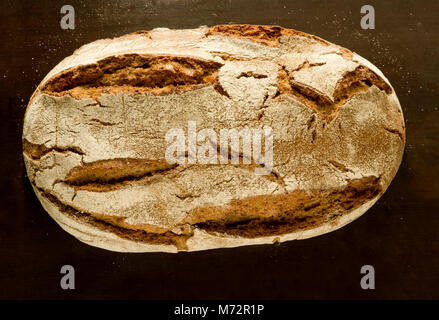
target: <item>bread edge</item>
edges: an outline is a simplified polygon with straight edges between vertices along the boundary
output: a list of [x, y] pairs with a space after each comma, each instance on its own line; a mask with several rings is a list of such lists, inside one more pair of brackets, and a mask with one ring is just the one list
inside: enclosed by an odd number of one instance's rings
[[34, 187], [34, 191], [44, 208], [60, 227], [80, 241], [89, 245], [110, 251], [130, 253], [165, 252], [170, 253], [202, 251], [207, 250], [239, 247], [243, 246], [271, 244], [289, 241], [306, 239], [325, 234], [336, 230], [346, 225], [355, 220], [365, 213], [368, 209], [372, 207], [381, 196], [380, 194], [348, 213], [343, 214], [332, 221], [324, 223], [317, 227], [293, 232], [281, 235], [277, 235], [253, 238], [247, 238], [227, 235], [227, 234], [215, 235], [199, 229], [195, 229], [192, 237], [187, 240], [187, 250], [178, 250], [174, 245], [161, 245], [138, 242], [122, 238], [112, 233], [101, 230], [95, 227], [80, 223], [60, 212], [58, 208], [43, 196], [40, 196], [38, 191]]

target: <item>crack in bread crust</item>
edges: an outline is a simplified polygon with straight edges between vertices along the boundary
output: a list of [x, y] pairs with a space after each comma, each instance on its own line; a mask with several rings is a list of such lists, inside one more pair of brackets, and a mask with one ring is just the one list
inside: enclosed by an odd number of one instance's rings
[[57, 207], [60, 212], [68, 217], [104, 231], [112, 233], [122, 238], [132, 241], [158, 245], [173, 245], [179, 250], [187, 250], [186, 241], [194, 234], [184, 226], [181, 230], [182, 234], [178, 234], [166, 229], [159, 230], [162, 232], [157, 232], [159, 228], [155, 226], [144, 226], [141, 228], [124, 223], [122, 217], [116, 217], [100, 214], [94, 214], [82, 211], [62, 202], [53, 194], [43, 189], [36, 187], [40, 195]]
[[345, 187], [327, 190], [314, 190], [310, 191], [298, 190], [285, 194], [265, 195], [233, 200], [225, 206], [206, 206], [196, 208], [190, 211], [185, 219], [175, 226], [181, 230], [181, 235], [167, 229], [154, 226], [145, 226], [131, 225], [124, 222], [125, 217], [116, 217], [103, 214], [87, 213], [62, 202], [53, 194], [41, 188], [36, 187], [39, 193], [58, 208], [60, 212], [72, 218], [104, 231], [110, 232], [128, 240], [160, 245], [174, 245], [179, 250], [187, 250], [186, 241], [194, 235], [193, 230], [197, 228], [212, 234], [219, 235], [237, 236], [247, 238], [252, 238], [287, 234], [295, 231], [313, 228], [325, 223], [333, 221], [338, 217], [348, 213], [381, 194], [380, 177], [370, 176], [365, 178], [350, 180]]
[[[296, 30], [278, 26], [266, 25], [236, 24], [230, 24], [228, 25], [218, 25], [210, 28], [204, 37], [208, 37], [212, 35], [226, 35], [242, 39], [248, 39], [258, 43], [264, 44], [268, 46], [275, 47], [279, 46], [281, 36], [292, 37], [304, 37], [314, 41], [324, 46], [329, 46], [332, 44], [319, 37]], [[340, 55], [347, 60], [353, 60], [353, 52], [341, 46], [335, 45], [339, 51], [335, 53]], [[224, 60], [230, 59], [230, 56], [225, 55]]]
[[285, 36], [299, 36], [314, 40], [326, 46], [330, 46], [330, 43], [318, 37], [295, 30], [284, 28], [279, 26], [267, 25], [234, 24], [228, 25], [217, 25], [210, 28], [205, 37], [218, 34], [232, 36], [232, 37], [249, 39], [256, 42], [262, 43], [269, 46], [275, 46], [279, 45], [280, 37]]
[[55, 146], [57, 147], [47, 147], [43, 144], [35, 144], [30, 142], [26, 139], [23, 139], [23, 152], [29, 157], [33, 160], [38, 161], [43, 157], [51, 152], [65, 153], [70, 152], [80, 155], [86, 154], [80, 148], [75, 146], [63, 147]]
[[40, 88], [41, 92], [56, 96], [68, 94], [77, 99], [91, 97], [96, 100], [101, 93], [136, 92], [150, 92], [156, 95], [160, 95], [186, 91], [196, 89], [208, 85], [213, 85], [221, 94], [221, 86], [218, 82], [218, 71], [222, 64], [217, 62], [187, 57], [143, 55], [137, 54], [126, 54], [105, 58], [93, 64], [80, 66], [66, 70], [53, 77]]
[[384, 127], [386, 128], [382, 128], [386, 131], [392, 134], [396, 135], [403, 141], [405, 140], [405, 136], [403, 132], [402, 132], [397, 129], [392, 128], [388, 128]]
[[178, 166], [177, 164], [171, 165], [164, 160], [153, 160], [129, 158], [121, 158], [119, 159], [102, 160], [89, 163], [85, 163], [80, 166], [73, 168], [67, 175], [65, 179], [61, 181], [77, 190], [85, 190], [98, 192], [115, 190], [128, 185], [133, 182], [142, 183], [146, 179], [155, 175], [163, 174]]
[[[231, 98], [218, 81], [218, 72], [222, 64], [211, 61], [206, 61], [185, 57], [155, 56], [129, 55], [111, 57], [100, 61], [95, 65], [82, 66], [65, 71], [51, 79], [41, 88], [41, 92], [56, 96], [68, 94], [77, 99], [92, 97], [96, 102], [102, 93], [118, 94], [120, 92], [130, 92], [135, 93], [150, 92], [156, 95], [164, 95], [198, 89], [211, 84], [219, 94]], [[363, 92], [372, 86], [377, 87], [388, 94], [392, 94], [392, 89], [384, 80], [368, 67], [360, 65], [354, 71], [346, 72], [337, 84], [332, 99], [312, 88], [296, 82], [290, 72], [283, 66], [279, 66], [277, 97], [283, 94], [290, 94], [330, 122], [336, 114], [338, 109], [358, 93]], [[263, 75], [255, 75], [249, 73], [242, 73], [239, 77], [267, 77]], [[305, 64], [300, 67], [320, 66], [320, 64]], [[241, 59], [235, 57], [232, 61], [240, 61]]]
[[[165, 95], [184, 92], [201, 88], [210, 84], [220, 94], [230, 98], [229, 94], [221, 85], [218, 78], [218, 72], [223, 64], [218, 62], [186, 57], [139, 55], [135, 53], [109, 57], [90, 65], [80, 66], [64, 71], [50, 79], [39, 91], [54, 96], [60, 96], [68, 94], [77, 99], [86, 98], [93, 98], [96, 102], [102, 93], [117, 94], [121, 92], [135, 93], [150, 92], [155, 95]], [[279, 65], [277, 97], [285, 93], [293, 96], [330, 122], [336, 116], [338, 109], [358, 93], [365, 91], [373, 85], [389, 94], [393, 93], [391, 87], [378, 75], [366, 66], [360, 65], [355, 70], [345, 73], [337, 84], [332, 99], [312, 88], [296, 82], [292, 73], [297, 70], [289, 71], [283, 66]], [[238, 77], [266, 77], [266, 75], [255, 75], [250, 72], [244, 73]], [[311, 64], [306, 62], [298, 68], [307, 68], [324, 64], [322, 63]], [[241, 61], [240, 57], [228, 60]]]
[[325, 95], [318, 92], [310, 87], [305, 86], [295, 81], [293, 76], [289, 73], [285, 67], [280, 68], [278, 79], [279, 89], [275, 97], [277, 97], [282, 94], [290, 94], [324, 118], [329, 122], [335, 117], [340, 107], [347, 103], [352, 97], [361, 92], [367, 91], [370, 87], [375, 86], [390, 95], [393, 91], [392, 88], [384, 80], [368, 67], [360, 65], [354, 71], [346, 72], [337, 84], [334, 92], [333, 99], [331, 99]]
[[287, 234], [295, 231], [317, 227], [322, 224], [332, 221], [339, 216], [346, 214], [381, 194], [380, 178], [371, 176], [359, 179], [350, 180], [347, 186], [331, 190], [294, 191], [287, 194], [264, 195], [234, 200], [225, 206], [206, 206], [193, 209], [184, 222], [213, 234], [224, 234], [249, 238]]

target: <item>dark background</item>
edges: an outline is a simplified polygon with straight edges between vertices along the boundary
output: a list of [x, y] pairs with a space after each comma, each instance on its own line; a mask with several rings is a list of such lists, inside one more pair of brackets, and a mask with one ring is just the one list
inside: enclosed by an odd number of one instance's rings
[[[439, 1], [324, 1], [320, 0], [268, 1], [198, 1], [194, 0], [170, 1], [97, 1], [0, 1], [0, 91], [1, 107], [0, 204], [0, 299], [102, 299], [402, 299], [439, 299], [439, 205], [438, 146], [439, 100], [438, 93]], [[314, 34], [355, 51], [379, 67], [394, 86], [401, 103], [406, 121], [407, 144], [401, 168], [385, 195], [362, 217], [340, 230], [308, 240], [294, 241], [276, 245], [266, 245], [177, 254], [123, 254], [106, 251], [83, 244], [61, 229], [42, 208], [28, 182], [21, 154], [21, 134], [23, 117], [28, 100], [41, 79], [61, 60], [82, 45], [98, 39], [156, 27], [188, 28], [221, 23], [276, 24]], [[60, 287], [60, 267], [66, 264], [74, 265], [76, 272], [76, 289], [63, 291]], [[360, 7], [365, 4], [374, 5], [376, 13], [376, 30], [362, 30], [360, 26]], [[360, 289], [360, 267], [366, 264], [374, 265], [376, 273], [376, 290]], [[60, 29], [60, 8], [67, 3], [76, 9], [76, 30]]]

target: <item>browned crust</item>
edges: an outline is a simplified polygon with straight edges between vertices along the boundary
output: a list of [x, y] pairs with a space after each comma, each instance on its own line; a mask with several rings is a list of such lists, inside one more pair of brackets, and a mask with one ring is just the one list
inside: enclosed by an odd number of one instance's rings
[[355, 70], [345, 73], [336, 86], [332, 100], [328, 97], [307, 86], [302, 85], [294, 80], [294, 76], [289, 73], [285, 67], [280, 68], [278, 79], [278, 91], [276, 96], [286, 93], [292, 95], [304, 104], [312, 109], [329, 122], [334, 118], [340, 107], [350, 100], [355, 95], [361, 92], [368, 90], [371, 86], [375, 86], [388, 94], [392, 94], [392, 89], [389, 84], [373, 71], [367, 67], [360, 65]]
[[45, 155], [53, 151], [55, 151], [61, 153], [72, 152], [81, 155], [85, 154], [84, 153], [79, 147], [69, 147], [63, 148], [56, 146], [58, 147], [46, 147], [45, 145], [41, 144], [34, 144], [30, 142], [26, 139], [23, 139], [22, 143], [23, 145], [23, 152], [29, 157], [33, 160], [39, 161], [37, 160], [39, 160]]
[[360, 65], [355, 70], [345, 73], [342, 78], [337, 84], [334, 95], [334, 101], [338, 103], [342, 102], [348, 99], [355, 93], [360, 89], [360, 90], [364, 87], [368, 88], [374, 85], [380, 89], [388, 94], [392, 94], [392, 89], [389, 84], [385, 81], [373, 71], [367, 67]]
[[[40, 90], [45, 93], [56, 96], [68, 94], [77, 99], [90, 97], [97, 100], [102, 93], [109, 93], [130, 92], [135, 93], [150, 92], [156, 95], [163, 95], [197, 89], [207, 85], [212, 85], [216, 91], [225, 96], [229, 97], [228, 93], [223, 89], [218, 80], [218, 73], [222, 63], [186, 57], [158, 56], [128, 54], [126, 55], [113, 56], [99, 61], [95, 64], [76, 67], [65, 71], [50, 79]], [[388, 94], [392, 93], [391, 87], [382, 78], [369, 68], [361, 65], [353, 71], [345, 73], [337, 85], [332, 99], [314, 90], [295, 81], [293, 75], [284, 67], [280, 68], [278, 78], [278, 92], [276, 96], [286, 93], [292, 95], [331, 122], [338, 109], [358, 93], [366, 90], [374, 85]]]
[[313, 190], [307, 191], [299, 190], [286, 194], [256, 196], [242, 199], [236, 199], [224, 206], [205, 206], [196, 208], [190, 211], [188, 215], [177, 227], [181, 230], [180, 235], [167, 229], [149, 225], [132, 225], [124, 222], [124, 218], [101, 214], [97, 214], [84, 212], [62, 202], [54, 195], [40, 188], [38, 190], [40, 194], [57, 207], [61, 213], [73, 219], [105, 231], [113, 233], [125, 239], [151, 244], [174, 245], [180, 250], [187, 250], [186, 241], [193, 236], [193, 228], [195, 227], [213, 234], [238, 236], [245, 238], [252, 238], [287, 234], [299, 230], [303, 230], [316, 227], [324, 223], [331, 222], [337, 217], [348, 213], [382, 193], [379, 177], [370, 176], [365, 178], [352, 180], [344, 187], [327, 190]]
[[56, 196], [42, 189], [38, 189], [40, 195], [56, 206], [61, 213], [72, 219], [97, 228], [100, 230], [112, 233], [124, 239], [143, 243], [159, 245], [173, 245], [180, 250], [187, 250], [186, 242], [193, 234], [185, 228], [181, 228], [181, 235], [166, 229], [148, 225], [138, 225], [134, 226], [124, 222], [123, 218], [100, 214], [93, 214], [81, 211], [60, 201]]
[[267, 25], [236, 24], [229, 24], [227, 25], [217, 25], [210, 28], [206, 35], [207, 36], [218, 34], [226, 35], [238, 38], [243, 38], [247, 39], [270, 46], [278, 46], [281, 36], [297, 37], [299, 36], [314, 40], [323, 45], [328, 46], [330, 45], [330, 43], [316, 36], [295, 30], [284, 28], [279, 26]]
[[186, 57], [145, 55], [133, 54], [126, 54], [106, 58], [99, 61], [94, 64], [78, 66], [64, 71], [50, 79], [40, 88], [41, 92], [56, 96], [68, 94], [77, 99], [89, 97], [96, 99], [103, 93], [134, 92], [150, 92], [156, 95], [167, 94], [195, 89], [207, 85], [212, 85], [216, 88], [221, 88], [218, 82], [218, 71], [222, 64], [218, 62]]
[[176, 164], [172, 165], [163, 160], [155, 160], [128, 158], [117, 158], [119, 159], [102, 160], [83, 164], [72, 169], [67, 175], [63, 182], [77, 190], [85, 190], [97, 192], [115, 190], [133, 182], [137, 182], [151, 176], [164, 173], [176, 167]]
[[133, 32], [128, 35], [141, 35], [147, 38], [152, 39], [151, 34], [150, 36], [150, 31], [148, 30], [138, 30], [140, 31]]
[[312, 228], [333, 220], [338, 216], [343, 215], [357, 208], [382, 193], [382, 189], [380, 185], [380, 178], [372, 176], [360, 179], [352, 180], [345, 187], [329, 190], [296, 191], [286, 194], [253, 196], [249, 198], [232, 200], [227, 206], [207, 206], [193, 209], [184, 221], [198, 228], [214, 234], [219, 233], [248, 238], [287, 234], [298, 230]]
[[[235, 24], [234, 24], [228, 25], [218, 25], [211, 27], [205, 36], [209, 36], [218, 34], [231, 36], [237, 38], [247, 39], [270, 46], [275, 47], [279, 45], [281, 36], [296, 37], [305, 37], [315, 41], [324, 46], [330, 46], [329, 42], [319, 37], [296, 30], [278, 26], [266, 25]], [[353, 52], [341, 46], [336, 46], [340, 51], [343, 58], [347, 60], [353, 60]], [[226, 56], [224, 59], [231, 58]]]

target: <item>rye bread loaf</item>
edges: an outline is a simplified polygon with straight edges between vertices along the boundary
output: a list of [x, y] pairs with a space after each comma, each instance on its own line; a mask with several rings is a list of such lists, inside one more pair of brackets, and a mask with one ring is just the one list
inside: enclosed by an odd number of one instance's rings
[[[93, 42], [82, 47], [59, 63], [43, 80], [31, 98], [25, 116], [23, 132], [23, 154], [29, 179], [42, 205], [61, 227], [85, 243], [110, 250], [134, 252], [196, 250], [278, 242], [312, 237], [335, 230], [357, 218], [372, 206], [385, 191], [398, 170], [403, 154], [405, 135], [403, 115], [395, 92], [380, 70], [355, 53], [314, 36], [276, 26], [238, 25], [221, 25], [187, 30], [161, 28]], [[164, 136], [174, 127], [186, 131], [191, 120], [199, 130], [212, 128], [218, 134], [222, 128], [272, 128], [273, 166], [268, 174], [255, 174], [256, 161], [223, 164], [171, 163], [164, 158], [168, 144]]]

